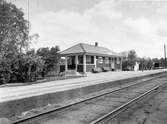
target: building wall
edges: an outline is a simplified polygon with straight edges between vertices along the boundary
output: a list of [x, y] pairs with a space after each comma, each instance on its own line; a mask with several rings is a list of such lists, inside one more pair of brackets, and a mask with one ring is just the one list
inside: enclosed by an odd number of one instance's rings
[[104, 67], [110, 67], [110, 64], [101, 63], [97, 63], [96, 66], [101, 68]]
[[[96, 62], [96, 66], [101, 68], [104, 67], [108, 67], [114, 70], [121, 70], [121, 63], [120, 58], [118, 59], [119, 58], [114, 58], [102, 57], [98, 57], [97, 61]], [[115, 68], [112, 68], [112, 64], [113, 66]], [[104, 59], [101, 59], [102, 58]]]
[[[96, 57], [95, 61], [94, 59], [93, 59], [89, 56], [87, 56], [87, 59], [89, 59], [89, 61], [87, 61], [86, 68], [86, 72], [92, 72], [92, 69], [95, 68], [95, 64], [96, 62], [96, 67], [101, 67], [99, 68], [106, 67], [111, 68], [111, 70], [121, 70], [122, 67], [121, 66], [122, 61], [121, 63], [120, 58], [116, 58], [104, 57], [98, 57], [100, 56]], [[83, 63], [81, 63], [79, 62], [77, 66], [77, 70], [79, 72], [83, 72]], [[65, 70], [65, 65], [60, 65], [60, 72], [66, 71]], [[76, 67], [72, 68], [75, 69]], [[114, 68], [111, 67], [113, 66]]]
[[77, 67], [77, 72], [83, 72], [83, 64], [78, 64]]
[[106, 62], [106, 58], [104, 57], [98, 57], [96, 62], [96, 66], [101, 68], [104, 67], [111, 67], [109, 58]]
[[[95, 65], [91, 64], [87, 64], [86, 67], [86, 72], [92, 72], [92, 69], [95, 68]], [[78, 64], [77, 67], [77, 72], [83, 72], [83, 64]], [[60, 72], [64, 72], [65, 70], [65, 65], [60, 65]]]
[[64, 72], [65, 70], [65, 65], [60, 65], [60, 72]]
[[92, 69], [96, 67], [95, 66], [94, 64], [87, 64], [86, 67], [86, 72], [92, 72]]

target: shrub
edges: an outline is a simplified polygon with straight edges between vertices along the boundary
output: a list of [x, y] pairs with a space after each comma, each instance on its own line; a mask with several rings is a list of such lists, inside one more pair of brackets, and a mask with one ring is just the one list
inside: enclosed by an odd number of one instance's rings
[[10, 80], [11, 73], [11, 69], [9, 63], [10, 62], [6, 59], [0, 58], [0, 84], [8, 83]]
[[11, 82], [29, 82], [36, 81], [37, 78], [41, 73], [43, 65], [43, 62], [40, 57], [33, 55], [21, 55], [23, 56], [18, 56], [13, 62], [11, 66], [12, 73], [12, 77], [10, 81]]
[[44, 63], [40, 57], [35, 55], [31, 55], [21, 54], [23, 55], [19, 55], [12, 59], [1, 59], [0, 62], [0, 84], [10, 83], [21, 82], [29, 82], [36, 81], [38, 76], [40, 76], [43, 69]]

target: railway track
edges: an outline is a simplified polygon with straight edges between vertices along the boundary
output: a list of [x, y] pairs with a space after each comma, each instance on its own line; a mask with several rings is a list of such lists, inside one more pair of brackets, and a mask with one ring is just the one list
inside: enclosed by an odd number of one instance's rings
[[[131, 97], [129, 96], [127, 97], [128, 101], [127, 103], [127, 101], [120, 105], [120, 104], [116, 106], [111, 112], [107, 112], [107, 115], [106, 113], [101, 116], [103, 114], [98, 115], [99, 117], [93, 121], [88, 119], [85, 123], [95, 124], [104, 123], [119, 114], [119, 112], [123, 111], [128, 106], [135, 103], [136, 102], [140, 99], [143, 98], [151, 93], [156, 89], [159, 87], [160, 87], [166, 83], [162, 83], [165, 81], [161, 74], [161, 76], [160, 76], [151, 78], [144, 80], [138, 81], [134, 83], [126, 85], [127, 86], [119, 87], [114, 90], [108, 90], [105, 92], [101, 93], [97, 95], [92, 96], [82, 100], [74, 102], [70, 104], [59, 107], [51, 110], [39, 113], [35, 115], [20, 119], [13, 121], [12, 124], [18, 124], [23, 123], [30, 124], [43, 123], [46, 118], [49, 118], [49, 115], [53, 116], [52, 114], [58, 113], [62, 111], [64, 112], [70, 108], [78, 105], [88, 103], [88, 105], [91, 104], [87, 102], [97, 101], [94, 99], [98, 99], [104, 97], [109, 97], [110, 95], [115, 93], [119, 95], [117, 97], [123, 93], [124, 94], [125, 94], [131, 90], [132, 90], [131, 93], [137, 88], [135, 87], [142, 86], [147, 87], [147, 88], [140, 90], [135, 92], [139, 95], [132, 95]], [[60, 124], [62, 123], [58, 122], [56, 122]], [[63, 122], [62, 122], [63, 124], [65, 123]], [[130, 102], [129, 100], [130, 98]], [[43, 118], [44, 116], [44, 120]], [[52, 122], [50, 123], [52, 124]], [[54, 122], [53, 124], [55, 124]], [[144, 84], [146, 85], [143, 85]]]
[[138, 102], [142, 100], [149, 95], [155, 92], [161, 87], [166, 84], [167, 84], [167, 82], [161, 84], [157, 86], [156, 86], [144, 93], [138, 96], [126, 103], [117, 108], [110, 112], [98, 118], [90, 123], [91, 124], [105, 124], [109, 122], [109, 121], [113, 119], [117, 116], [122, 112], [129, 108], [132, 104], [133, 105]]

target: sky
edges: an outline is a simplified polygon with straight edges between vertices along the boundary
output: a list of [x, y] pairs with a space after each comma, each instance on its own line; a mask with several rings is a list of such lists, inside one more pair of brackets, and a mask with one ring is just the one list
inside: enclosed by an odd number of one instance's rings
[[[34, 41], [31, 46], [36, 49], [43, 47], [51, 47], [59, 44], [61, 51], [69, 47], [78, 43], [88, 43], [94, 45], [95, 42], [98, 42], [99, 46], [106, 47], [116, 52], [120, 52], [129, 50], [134, 49], [137, 53], [139, 57], [149, 57], [153, 58], [156, 57], [160, 58], [164, 56], [163, 47], [164, 44], [167, 44], [167, 0], [29, 0], [30, 5], [29, 10], [29, 20], [31, 25], [30, 34], [38, 33], [39, 35], [38, 40]], [[25, 13], [25, 18], [28, 18], [28, 0], [11, 0], [17, 7], [22, 9]]]

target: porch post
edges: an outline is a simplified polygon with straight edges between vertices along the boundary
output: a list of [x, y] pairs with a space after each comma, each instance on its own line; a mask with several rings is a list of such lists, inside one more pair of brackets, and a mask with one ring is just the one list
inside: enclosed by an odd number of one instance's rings
[[84, 53], [83, 58], [83, 72], [86, 73], [86, 55]]
[[112, 70], [115, 70], [115, 61], [114, 57], [111, 57], [111, 66]]
[[96, 56], [94, 56], [94, 61], [95, 69], [97, 67], [96, 64]]
[[121, 56], [121, 72], [122, 70], [122, 62], [123, 58]]
[[78, 55], [76, 55], [75, 58], [76, 68], [75, 68], [77, 72], [78, 59]]
[[119, 57], [118, 56], [116, 60], [117, 68], [118, 72], [120, 70], [119, 65], [120, 64], [122, 63], [120, 62], [119, 61]]
[[67, 56], [65, 56], [65, 71], [69, 70], [68, 69], [68, 63]]
[[111, 62], [112, 64], [111, 59], [113, 58], [109, 57], [109, 67], [112, 68]]

